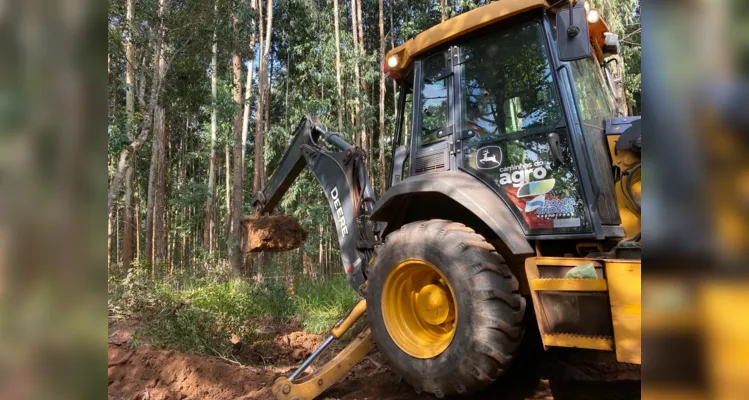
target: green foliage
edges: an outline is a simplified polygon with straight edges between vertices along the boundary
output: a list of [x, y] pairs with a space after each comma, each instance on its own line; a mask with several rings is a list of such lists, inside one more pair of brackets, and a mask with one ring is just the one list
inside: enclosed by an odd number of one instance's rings
[[218, 355], [230, 354], [232, 348], [231, 337], [235, 334], [243, 343], [253, 343], [258, 337], [256, 331], [258, 324], [269, 319], [282, 323], [294, 318], [311, 332], [320, 334], [330, 329], [357, 301], [357, 296], [341, 275], [323, 282], [302, 278], [296, 279], [295, 295], [289, 289], [289, 285], [279, 280], [268, 280], [262, 284], [250, 283], [242, 279], [187, 278], [183, 281], [172, 280], [152, 281], [144, 268], [133, 268], [124, 279], [109, 278], [109, 315], [138, 319], [144, 326], [144, 333], [155, 345], [198, 353]]
[[230, 350], [231, 344], [229, 337], [234, 334], [243, 339], [251, 336], [251, 326], [244, 323], [259, 314], [259, 309], [246, 283], [239, 281], [231, 281], [219, 283], [210, 283], [181, 290], [173, 290], [169, 285], [160, 285], [156, 287], [156, 296], [162, 300], [161, 307], [144, 320], [149, 324], [147, 334], [156, 344], [167, 347], [175, 347], [181, 350], [209, 354], [213, 353], [224, 354]]
[[128, 317], [152, 312], [157, 306], [158, 301], [156, 295], [155, 285], [148, 273], [146, 269], [135, 264], [124, 278], [119, 278], [114, 275], [109, 275], [108, 290], [108, 306], [110, 315], [122, 317]]
[[304, 327], [311, 332], [320, 334], [330, 329], [336, 321], [344, 316], [354, 305], [358, 299], [356, 295], [341, 274], [337, 276], [323, 283], [319, 283], [308, 280], [300, 280], [296, 287], [297, 295], [293, 297], [294, 308], [300, 317]]

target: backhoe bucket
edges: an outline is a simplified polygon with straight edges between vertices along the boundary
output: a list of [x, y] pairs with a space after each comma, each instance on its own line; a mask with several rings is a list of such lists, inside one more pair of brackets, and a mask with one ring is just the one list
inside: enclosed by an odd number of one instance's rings
[[244, 216], [241, 223], [241, 248], [244, 253], [268, 251], [271, 252], [288, 251], [299, 247], [304, 243], [307, 235], [300, 225], [298, 221], [289, 215], [267, 216]]

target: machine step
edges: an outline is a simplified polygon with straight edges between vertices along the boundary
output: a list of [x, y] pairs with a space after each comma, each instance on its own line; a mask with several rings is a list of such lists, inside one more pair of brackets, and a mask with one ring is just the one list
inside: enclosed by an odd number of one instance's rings
[[606, 292], [608, 289], [606, 279], [575, 279], [553, 278], [539, 278], [530, 281], [531, 289], [535, 291], [579, 291], [602, 292]]
[[555, 333], [553, 334], [543, 334], [542, 336], [543, 342], [545, 346], [562, 347], [579, 348], [599, 350], [614, 350], [613, 338], [608, 336], [589, 336], [564, 333]]

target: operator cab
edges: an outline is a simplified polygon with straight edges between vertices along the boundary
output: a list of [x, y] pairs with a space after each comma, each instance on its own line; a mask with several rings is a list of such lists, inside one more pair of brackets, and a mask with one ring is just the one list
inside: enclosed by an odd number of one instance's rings
[[[598, 239], [623, 237], [609, 152], [604, 131], [606, 120], [616, 116], [613, 94], [603, 72], [603, 53], [593, 37], [588, 42], [588, 26], [582, 9], [583, 39], [590, 44], [574, 61], [561, 61], [570, 55], [559, 52], [556, 12], [540, 7], [536, 10], [505, 18], [416, 55], [405, 69], [403, 60], [389, 59], [386, 69], [399, 83], [398, 115], [391, 168], [391, 186], [408, 177], [452, 170], [470, 174], [500, 196], [513, 213], [528, 238], [551, 238], [594, 237]], [[594, 34], [603, 36], [605, 25], [600, 19], [591, 29]], [[399, 57], [410, 56], [401, 46], [388, 53]], [[567, 33], [562, 33], [564, 41], [568, 41]]]

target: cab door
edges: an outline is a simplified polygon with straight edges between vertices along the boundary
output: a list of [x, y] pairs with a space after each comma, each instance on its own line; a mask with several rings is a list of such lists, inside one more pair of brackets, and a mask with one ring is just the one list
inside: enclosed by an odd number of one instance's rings
[[409, 174], [410, 176], [447, 170], [451, 168], [451, 158], [449, 152], [449, 146], [453, 140], [453, 67], [450, 57], [450, 49], [429, 56], [417, 62], [414, 77], [413, 119], [411, 160]]
[[542, 26], [540, 21], [529, 21], [496, 30], [459, 45], [455, 79], [456, 101], [460, 103], [457, 128], [455, 136], [460, 168], [481, 180], [502, 197], [515, 214], [528, 236], [581, 233], [588, 234], [592, 232], [589, 210], [581, 189], [577, 163], [570, 146], [570, 136], [566, 127]]

